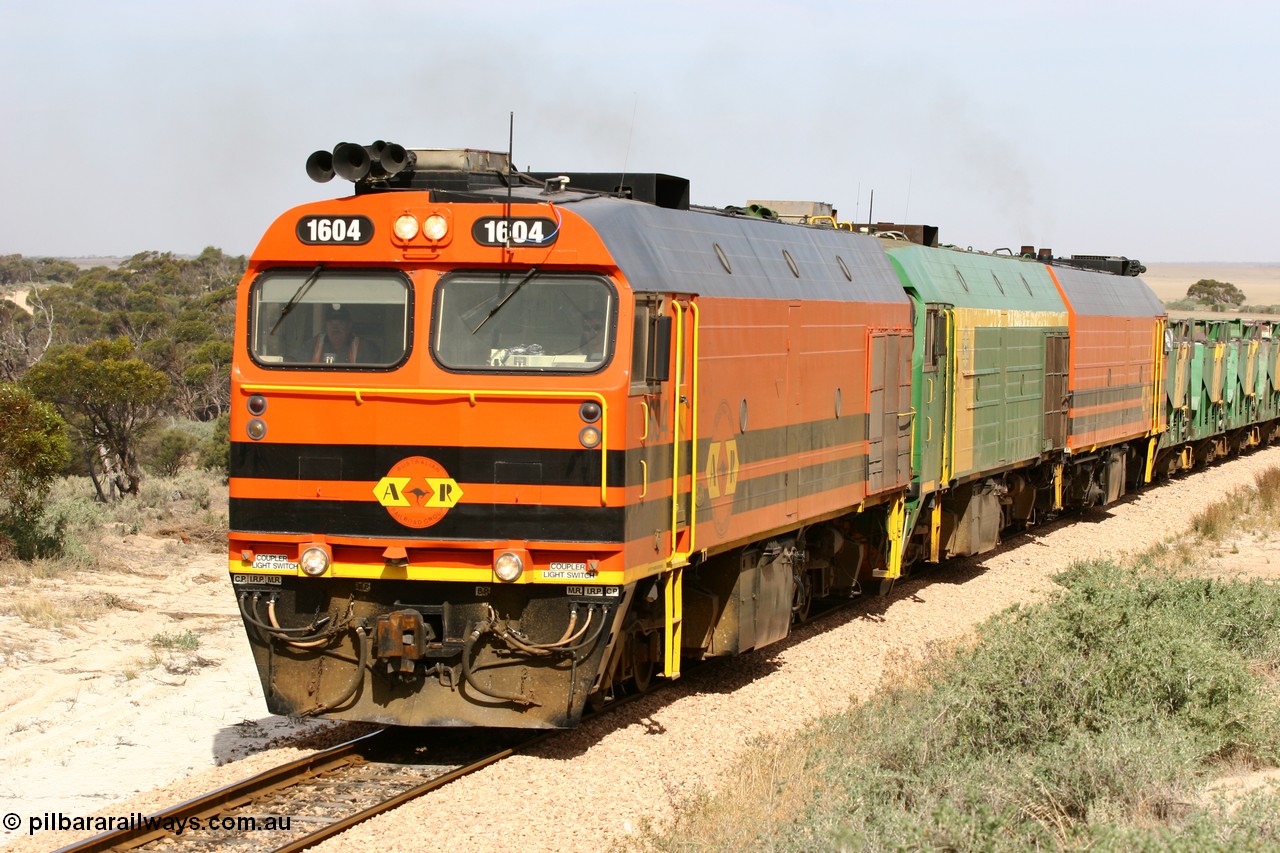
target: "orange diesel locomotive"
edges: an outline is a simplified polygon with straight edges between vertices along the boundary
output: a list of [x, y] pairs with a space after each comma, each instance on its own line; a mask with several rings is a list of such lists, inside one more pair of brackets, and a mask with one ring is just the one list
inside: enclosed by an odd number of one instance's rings
[[904, 501], [910, 481], [912, 306], [876, 238], [689, 209], [687, 181], [664, 175], [514, 174], [505, 155], [478, 151], [409, 150], [379, 143], [318, 152], [307, 162], [311, 177], [352, 179], [355, 195], [296, 207], [274, 222], [255, 251], [240, 289], [233, 385], [230, 570], [270, 711], [423, 726], [565, 727], [577, 722], [585, 704], [679, 674], [680, 660], [738, 653], [779, 640], [816, 595], [850, 593], [873, 577], [895, 577], [902, 560]]

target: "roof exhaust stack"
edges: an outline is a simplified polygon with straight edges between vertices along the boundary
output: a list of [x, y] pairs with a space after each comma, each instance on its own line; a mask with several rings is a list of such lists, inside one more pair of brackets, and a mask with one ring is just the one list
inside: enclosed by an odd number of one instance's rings
[[333, 164], [333, 158], [330, 151], [319, 150], [312, 153], [306, 161], [306, 171], [309, 178], [318, 183], [324, 183], [330, 181], [335, 175]]
[[336, 175], [357, 184], [368, 181], [388, 178], [413, 167], [417, 159], [416, 153], [397, 144], [377, 141], [367, 146], [351, 143], [339, 143], [331, 152], [316, 151], [307, 159], [306, 172], [311, 179], [321, 183], [329, 181]]

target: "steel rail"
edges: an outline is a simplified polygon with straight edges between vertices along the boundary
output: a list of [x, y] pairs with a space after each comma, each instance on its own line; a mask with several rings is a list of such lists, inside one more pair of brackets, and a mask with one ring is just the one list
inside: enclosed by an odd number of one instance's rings
[[517, 747], [509, 747], [466, 766], [451, 771], [358, 812], [273, 849], [273, 853], [299, 853], [370, 819], [439, 788], [455, 780], [513, 755], [520, 748], [542, 739], [543, 735]]
[[58, 849], [53, 853], [102, 853], [106, 851], [135, 849], [172, 834], [159, 826], [167, 819], [172, 823], [193, 817], [206, 818], [252, 801], [274, 791], [293, 786], [307, 778], [364, 760], [363, 752], [386, 734], [386, 730], [379, 730], [271, 769], [183, 802], [142, 818], [138, 826], [108, 831]]
[[[535, 735], [515, 746], [506, 748], [467, 765], [453, 770], [363, 810], [273, 849], [272, 853], [299, 853], [380, 814], [384, 813], [463, 777], [515, 754], [522, 750], [560, 734], [561, 730], [548, 730]], [[651, 694], [647, 692], [631, 694], [614, 700], [599, 711], [589, 712], [583, 715], [584, 722]]]

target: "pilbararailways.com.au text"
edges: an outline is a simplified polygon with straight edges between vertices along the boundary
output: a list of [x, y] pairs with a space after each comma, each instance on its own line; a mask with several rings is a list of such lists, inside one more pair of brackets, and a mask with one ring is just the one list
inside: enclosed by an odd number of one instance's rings
[[[139, 812], [122, 815], [105, 815], [89, 817], [67, 815], [60, 812], [47, 812], [40, 815], [30, 816], [26, 819], [28, 835], [51, 830], [100, 833], [105, 832], [146, 830], [151, 831], [160, 830], [179, 835], [189, 832], [234, 832], [289, 831], [291, 827], [291, 816], [227, 816], [178, 818], [144, 814]], [[10, 812], [2, 820], [5, 829], [17, 830], [21, 823], [21, 817]]]

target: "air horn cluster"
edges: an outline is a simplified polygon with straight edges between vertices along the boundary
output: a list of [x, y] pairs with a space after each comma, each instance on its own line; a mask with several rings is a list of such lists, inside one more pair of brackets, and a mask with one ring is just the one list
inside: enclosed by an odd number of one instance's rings
[[320, 150], [310, 155], [306, 162], [306, 172], [311, 179], [320, 183], [328, 182], [336, 175], [355, 183], [367, 179], [380, 179], [392, 176], [416, 164], [416, 154], [395, 143], [376, 141], [371, 145], [365, 146], [352, 143], [339, 143], [331, 152]]

